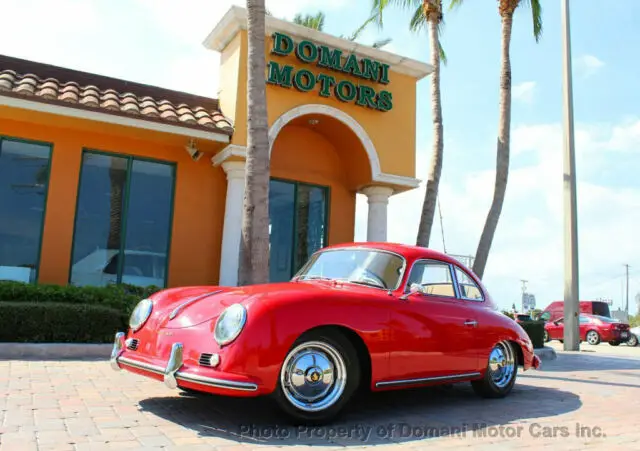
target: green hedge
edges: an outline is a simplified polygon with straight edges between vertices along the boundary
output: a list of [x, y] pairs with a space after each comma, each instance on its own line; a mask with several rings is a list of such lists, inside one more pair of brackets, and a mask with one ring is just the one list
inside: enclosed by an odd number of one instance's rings
[[112, 342], [116, 332], [126, 330], [129, 316], [121, 310], [97, 305], [61, 303], [57, 302], [0, 302], [0, 342], [25, 342], [40, 343], [44, 342], [69, 343], [107, 343]]
[[139, 301], [160, 289], [156, 287], [149, 287], [143, 288], [126, 285], [111, 285], [104, 287], [90, 287], [66, 286], [42, 284], [30, 284], [19, 282], [1, 281], [0, 286], [0, 302], [56, 303], [75, 304], [84, 304], [102, 306], [120, 310], [128, 315]]
[[535, 349], [544, 348], [544, 321], [537, 321], [533, 320], [531, 321], [524, 321], [520, 323], [522, 327], [529, 336]]

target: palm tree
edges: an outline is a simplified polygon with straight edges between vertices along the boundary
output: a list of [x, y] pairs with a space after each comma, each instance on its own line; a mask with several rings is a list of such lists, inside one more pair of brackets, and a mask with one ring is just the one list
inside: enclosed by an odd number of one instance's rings
[[303, 15], [299, 13], [294, 16], [293, 22], [300, 25], [320, 31], [323, 31], [325, 19], [325, 14], [321, 11], [314, 15], [309, 14]]
[[387, 7], [392, 5], [407, 8], [413, 11], [409, 25], [412, 31], [417, 32], [428, 25], [430, 40], [430, 58], [433, 71], [431, 78], [431, 96], [433, 131], [433, 152], [427, 181], [420, 222], [416, 240], [418, 246], [428, 247], [435, 214], [439, 183], [442, 170], [444, 145], [440, 82], [440, 66], [441, 62], [446, 64], [446, 56], [441, 45], [440, 38], [443, 22], [442, 0], [373, 0], [372, 12], [379, 26], [383, 26], [383, 12]]
[[238, 278], [239, 285], [265, 283], [269, 281], [269, 191], [270, 169], [267, 110], [266, 103], [266, 80], [264, 76], [266, 69], [265, 46], [265, 0], [247, 0], [248, 22], [248, 39], [247, 118], [247, 138], [245, 192], [243, 205], [242, 232]]
[[[308, 14], [302, 15], [304, 14], [299, 13], [294, 16], [293, 23], [323, 32], [326, 17], [324, 12], [320, 11], [316, 15]], [[349, 36], [341, 35], [340, 37], [351, 41], [355, 41], [369, 24], [375, 21], [376, 17], [372, 15], [369, 19], [357, 29]], [[385, 38], [375, 41], [372, 45], [373, 48], [381, 48], [389, 44], [393, 40], [389, 38]], [[267, 9], [266, 14], [272, 15]]]
[[[497, 143], [496, 174], [493, 199], [477, 249], [473, 269], [479, 278], [483, 277], [487, 262], [489, 253], [502, 208], [505, 196], [509, 169], [510, 147], [511, 101], [511, 90], [512, 86], [510, 56], [510, 45], [514, 12], [519, 6], [526, 4], [531, 8], [533, 25], [533, 33], [537, 43], [542, 35], [542, 23], [541, 4], [540, 0], [499, 0], [499, 13], [501, 17], [502, 29], [500, 87], [498, 137]], [[451, 7], [456, 7], [463, 3], [463, 0], [451, 0]]]

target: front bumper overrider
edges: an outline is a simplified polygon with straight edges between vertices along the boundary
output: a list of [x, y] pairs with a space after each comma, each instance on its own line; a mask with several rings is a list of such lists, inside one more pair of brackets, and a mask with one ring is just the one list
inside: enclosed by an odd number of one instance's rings
[[117, 371], [122, 370], [123, 366], [128, 367], [144, 372], [152, 373], [163, 377], [164, 384], [169, 388], [174, 389], [178, 388], [180, 381], [208, 388], [213, 388], [227, 390], [234, 390], [246, 392], [254, 392], [258, 390], [258, 385], [254, 383], [205, 376], [198, 374], [194, 374], [183, 368], [183, 343], [174, 343], [171, 349], [170, 356], [165, 366], [156, 365], [141, 361], [122, 355], [126, 349], [125, 342], [125, 333], [118, 332], [115, 337], [110, 359], [111, 368]]

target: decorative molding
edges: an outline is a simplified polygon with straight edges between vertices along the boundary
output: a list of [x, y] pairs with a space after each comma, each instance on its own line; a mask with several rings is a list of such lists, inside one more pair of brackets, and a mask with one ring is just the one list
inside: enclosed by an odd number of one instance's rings
[[378, 185], [371, 185], [364, 188], [360, 191], [362, 194], [366, 195], [368, 199], [368, 203], [384, 204], [388, 204], [389, 197], [393, 195], [394, 191], [391, 187]]
[[0, 106], [5, 106], [75, 118], [113, 124], [154, 131], [225, 143], [229, 142], [230, 137], [225, 134], [194, 129], [187, 127], [182, 127], [178, 125], [164, 124], [146, 120], [103, 113], [98, 111], [90, 111], [23, 99], [5, 96], [0, 95]]
[[372, 178], [372, 182], [383, 183], [411, 188], [417, 188], [420, 184], [420, 180], [415, 178], [383, 173], [381, 171], [380, 162], [376, 148], [368, 134], [362, 126], [352, 117], [343, 111], [327, 105], [317, 104], [306, 104], [294, 108], [284, 113], [274, 122], [269, 131], [269, 136], [270, 146], [269, 153], [271, 153], [275, 140], [283, 128], [290, 122], [299, 117], [311, 114], [319, 114], [334, 118], [340, 121], [347, 126], [354, 132], [361, 142], [367, 154], [371, 168]]
[[[411, 76], [419, 80], [425, 77], [433, 72], [433, 67], [429, 64], [369, 46], [361, 44], [302, 26], [271, 16], [266, 16], [265, 36], [269, 36], [275, 31], [284, 32], [292, 36], [329, 46], [362, 57], [371, 58], [390, 65], [390, 70]], [[247, 30], [247, 9], [237, 6], [232, 6], [205, 39], [202, 44], [209, 49], [221, 52], [241, 30]]]
[[227, 180], [238, 179], [244, 179], [246, 166], [245, 161], [224, 161], [221, 165], [227, 176]]
[[246, 147], [234, 144], [230, 144], [221, 151], [214, 155], [211, 159], [213, 166], [219, 166], [228, 159], [232, 157], [237, 157], [246, 158]]

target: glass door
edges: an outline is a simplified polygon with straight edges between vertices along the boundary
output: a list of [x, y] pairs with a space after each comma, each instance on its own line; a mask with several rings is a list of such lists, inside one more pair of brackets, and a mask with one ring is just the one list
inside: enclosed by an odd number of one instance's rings
[[270, 282], [277, 282], [288, 281], [294, 275], [313, 253], [326, 245], [327, 233], [328, 200], [329, 196], [328, 188], [319, 186], [276, 179], [272, 179], [270, 183], [269, 209], [270, 219]]

